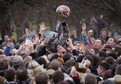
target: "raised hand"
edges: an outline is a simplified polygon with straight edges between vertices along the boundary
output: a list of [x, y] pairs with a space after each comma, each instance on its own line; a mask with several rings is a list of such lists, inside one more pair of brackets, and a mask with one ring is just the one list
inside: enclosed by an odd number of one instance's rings
[[29, 36], [30, 36], [30, 32], [28, 28], [26, 28], [26, 35]]
[[66, 42], [68, 46], [74, 45], [72, 43], [72, 42], [71, 38], [67, 38]]
[[69, 47], [69, 48], [73, 50], [74, 49], [76, 49], [72, 43], [72, 39], [71, 38], [67, 38], [66, 42]]
[[86, 24], [84, 22], [82, 25], [82, 30], [85, 31], [86, 31]]
[[31, 45], [30, 44], [29, 49], [32, 54], [34, 52], [34, 48], [33, 45]]
[[46, 29], [45, 26], [45, 22], [42, 22], [39, 24], [40, 28], [40, 32], [45, 30]]
[[11, 38], [8, 38], [8, 42], [7, 45], [10, 46], [12, 41], [13, 41], [14, 37], [13, 35]]
[[41, 42], [41, 46], [45, 46], [46, 44], [46, 40], [45, 40]]

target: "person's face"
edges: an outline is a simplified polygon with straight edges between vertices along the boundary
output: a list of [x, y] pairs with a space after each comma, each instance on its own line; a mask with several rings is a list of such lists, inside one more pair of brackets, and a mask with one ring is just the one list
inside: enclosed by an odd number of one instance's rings
[[76, 32], [74, 29], [72, 33], [73, 34], [74, 34], [75, 36]]
[[102, 47], [101, 40], [97, 39], [94, 44], [95, 48], [96, 48], [100, 49], [98, 48]]
[[32, 31], [35, 35], [36, 31], [36, 30], [32, 30]]
[[89, 30], [88, 33], [89, 36], [92, 36], [93, 34], [93, 30]]
[[103, 37], [107, 37], [107, 35], [108, 35], [106, 31], [102, 31], [102, 35]]
[[29, 27], [28, 29], [27, 27], [25, 31], [29, 33], [30, 31]]
[[57, 52], [59, 53], [66, 52], [65, 48], [64, 48], [60, 45], [58, 45], [57, 48]]
[[8, 37], [9, 38], [7, 34], [4, 38], [5, 41], [8, 41]]
[[119, 30], [120, 34], [121, 32], [121, 27]]
[[113, 38], [109, 38], [107, 42], [107, 44], [111, 44], [109, 45], [115, 44], [115, 42]]
[[95, 54], [95, 53], [94, 49], [90, 49], [89, 53], [94, 54]]
[[81, 45], [81, 43], [77, 43], [75, 46], [75, 47], [79, 52]]
[[103, 72], [102, 68], [99, 66], [98, 65], [97, 73], [98, 71], [98, 76], [101, 76]]

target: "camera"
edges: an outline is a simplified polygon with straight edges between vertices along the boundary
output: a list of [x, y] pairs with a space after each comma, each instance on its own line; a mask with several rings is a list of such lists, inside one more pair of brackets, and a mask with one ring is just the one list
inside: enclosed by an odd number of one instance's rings
[[66, 22], [62, 22], [62, 24], [61, 22], [62, 26], [67, 26]]

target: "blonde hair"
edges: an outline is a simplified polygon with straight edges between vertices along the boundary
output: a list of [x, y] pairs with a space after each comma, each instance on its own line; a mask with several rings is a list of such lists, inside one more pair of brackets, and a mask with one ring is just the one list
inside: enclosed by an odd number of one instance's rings
[[37, 63], [37, 62], [33, 60], [33, 61], [30, 62], [28, 66], [29, 69], [27, 70], [29, 71], [31, 75], [32, 81], [31, 83], [33, 84], [37, 84], [35, 82], [35, 75], [39, 72], [46, 72], [46, 71], [43, 67], [43, 65], [39, 65], [39, 63]]

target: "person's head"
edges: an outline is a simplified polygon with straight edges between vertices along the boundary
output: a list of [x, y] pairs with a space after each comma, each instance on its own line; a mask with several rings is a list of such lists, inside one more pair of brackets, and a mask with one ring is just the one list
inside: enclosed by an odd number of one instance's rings
[[22, 57], [20, 56], [16, 56], [13, 60], [13, 66], [15, 69], [16, 71], [20, 66], [24, 66], [24, 62]]
[[70, 84], [66, 81], [61, 81], [56, 84]]
[[5, 35], [4, 38], [5, 41], [8, 41], [9, 37], [8, 35]]
[[26, 34], [27, 32], [30, 33], [31, 32], [30, 27], [31, 26], [26, 26], [25, 30]]
[[79, 51], [80, 51], [80, 47], [84, 46], [84, 44], [83, 43], [78, 41], [75, 45], [75, 48]]
[[11, 68], [13, 65], [13, 61], [15, 57], [16, 56], [10, 56], [8, 60], [8, 64], [10, 65]]
[[113, 57], [107, 57], [105, 60], [105, 62], [111, 64], [109, 65], [113, 65], [115, 61]]
[[41, 72], [45, 72], [47, 70], [43, 68], [43, 65], [41, 65], [37, 62], [35, 60], [31, 60], [33, 61], [29, 62], [28, 67], [29, 70], [33, 77], [34, 76], [35, 76], [36, 73]]
[[103, 40], [99, 38], [100, 39], [96, 39], [94, 44], [95, 48], [96, 48], [100, 50], [102, 50], [104, 42]]
[[85, 77], [84, 84], [97, 84], [97, 82], [96, 77], [92, 74], [87, 74]]
[[73, 59], [71, 59], [69, 60], [64, 63], [64, 65], [68, 67], [72, 66], [75, 62], [75, 60]]
[[53, 68], [51, 69], [58, 70], [58, 68], [59, 68], [61, 64], [60, 63], [57, 59], [55, 59], [50, 62], [50, 66]]
[[4, 84], [4, 81], [2, 77], [0, 75], [0, 84]]
[[106, 52], [102, 51], [99, 51], [99, 56], [106, 57]]
[[22, 44], [24, 42], [24, 38], [23, 37], [19, 37], [18, 40], [19, 44]]
[[97, 67], [97, 66], [99, 59], [97, 55], [91, 55], [91, 56], [93, 60], [94, 61], [93, 66]]
[[121, 62], [121, 58], [118, 59], [118, 63], [120, 66]]
[[36, 34], [36, 30], [34, 29], [32, 29], [32, 33]]
[[36, 84], [47, 84], [49, 79], [49, 77], [46, 73], [42, 72], [38, 72], [35, 76], [35, 80]]
[[101, 83], [103, 84], [114, 84], [116, 83], [110, 80], [106, 80]]
[[116, 54], [118, 58], [121, 54], [121, 48], [119, 47], [115, 47], [115, 50], [113, 50], [117, 53]]
[[96, 20], [95, 16], [92, 16], [91, 19], [91, 21], [95, 21]]
[[118, 65], [116, 68], [115, 74], [116, 73], [117, 75], [121, 75], [121, 65]]
[[118, 30], [119, 33], [121, 33], [121, 25]]
[[99, 76], [103, 76], [103, 74], [106, 70], [110, 69], [110, 65], [108, 63], [102, 62], [104, 63], [100, 63], [98, 67], [98, 74]]
[[57, 23], [60, 24], [61, 24], [61, 21], [58, 20]]
[[52, 77], [53, 79], [54, 84], [56, 84], [60, 81], [64, 80], [64, 76], [62, 72], [58, 70], [56, 71], [55, 71]]
[[89, 30], [88, 32], [88, 36], [92, 36], [93, 34], [93, 30]]
[[89, 53], [94, 54], [92, 55], [96, 54], [94, 49], [92, 49], [94, 48], [90, 49]]
[[6, 59], [5, 58], [1, 58], [3, 59], [0, 59], [0, 71], [6, 70], [8, 67], [8, 63]]
[[76, 30], [73, 30], [72, 33], [72, 35], [76, 35], [77, 34]]
[[106, 70], [103, 74], [103, 80], [107, 80], [108, 78], [112, 78], [111, 72], [110, 68], [109, 70]]
[[10, 69], [6, 70], [4, 74], [6, 79], [8, 80], [6, 81], [14, 81], [15, 75], [15, 70], [13, 69]]
[[55, 71], [56, 70], [50, 69], [49, 70], [48, 68], [47, 73], [49, 77], [49, 81], [53, 82], [52, 81], [52, 76]]
[[46, 67], [47, 63], [45, 59], [41, 57], [39, 57], [35, 60], [41, 65], [44, 64], [44, 69]]
[[32, 61], [32, 57], [30, 56], [26, 56], [24, 59], [24, 64], [28, 62]]
[[71, 58], [73, 56], [69, 53], [64, 53], [63, 58], [64, 62], [65, 62]]
[[63, 46], [59, 45], [57, 45], [57, 52], [59, 53], [66, 52], [65, 48]]
[[102, 29], [101, 31], [101, 35], [103, 38], [107, 38], [108, 37], [108, 33], [107, 29]]
[[26, 81], [28, 77], [27, 69], [24, 67], [20, 66], [17, 70], [16, 72], [17, 78], [19, 81]]
[[115, 38], [111, 37], [110, 37], [107, 42], [107, 44], [111, 45], [115, 45], [116, 41]]
[[103, 15], [101, 15], [100, 14], [99, 19], [103, 19]]

